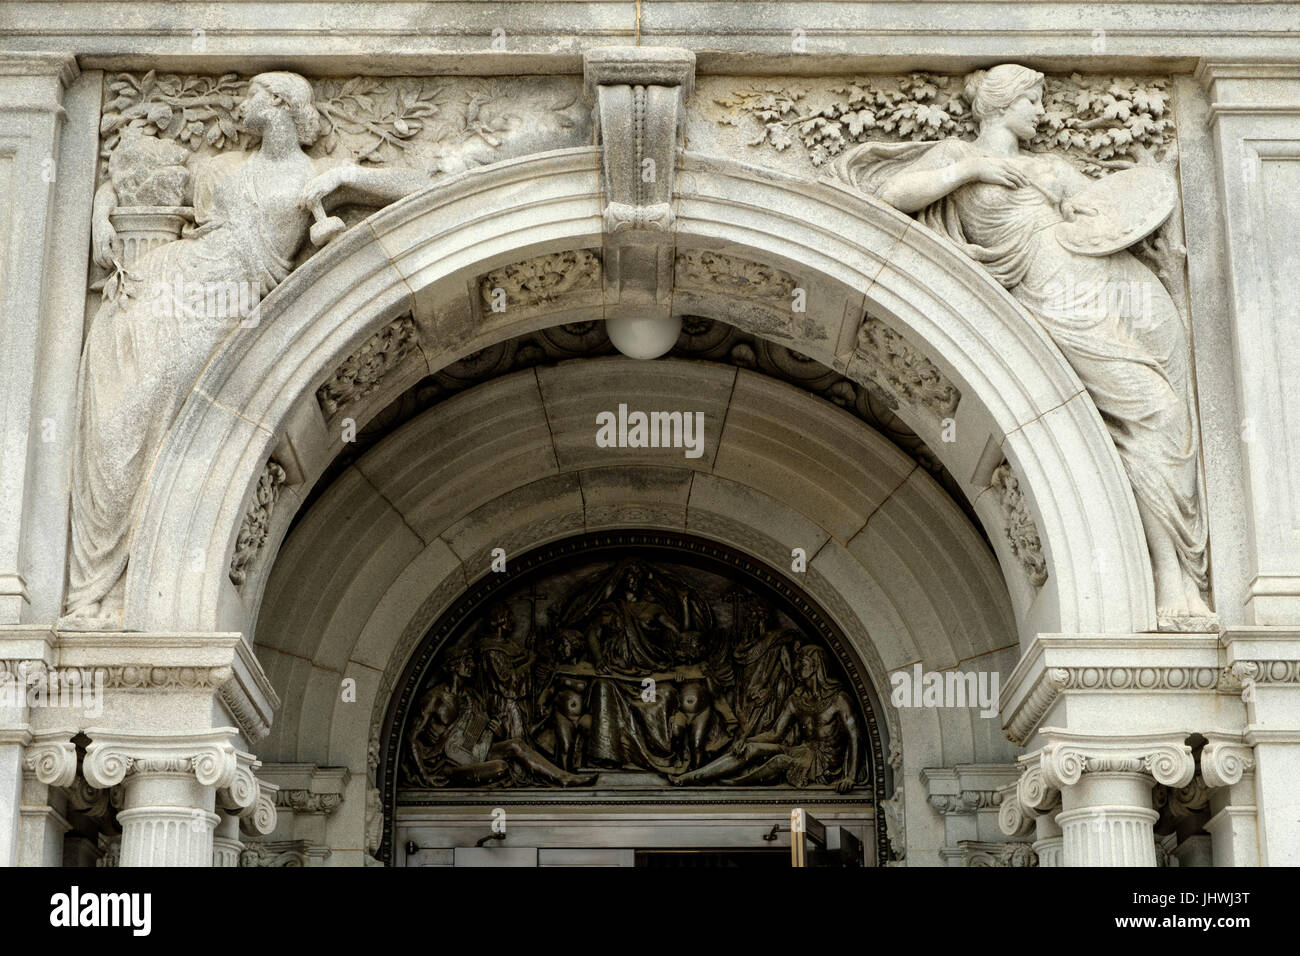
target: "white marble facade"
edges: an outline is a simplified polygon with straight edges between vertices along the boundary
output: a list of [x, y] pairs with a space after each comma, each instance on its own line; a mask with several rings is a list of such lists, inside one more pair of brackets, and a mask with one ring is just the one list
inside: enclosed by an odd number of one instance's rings
[[[474, 846], [489, 824], [465, 808], [387, 806], [378, 769], [386, 716], [420, 638], [493, 563], [581, 533], [637, 527], [687, 533], [727, 545], [794, 579], [851, 643], [874, 688], [889, 772], [878, 806], [827, 807], [824, 817], [866, 831], [882, 820], [887, 865], [1300, 865], [1300, 408], [1300, 49], [1294, 4], [1087, 2], [1006, 7], [990, 3], [627, 3], [177, 3], [173, 4], [10, 1], [0, 9], [0, 859], [4, 865], [241, 865], [628, 864], [636, 847], [744, 847], [779, 809], [627, 811], [519, 803], [503, 847]], [[701, 411], [700, 453], [598, 444], [594, 416], [633, 400]], [[912, 706], [890, 689], [913, 672], [980, 671], [997, 690], [991, 708]], [[453, 398], [426, 402], [424, 381], [467, 372]], [[588, 350], [591, 328], [604, 328], [622, 356]]]

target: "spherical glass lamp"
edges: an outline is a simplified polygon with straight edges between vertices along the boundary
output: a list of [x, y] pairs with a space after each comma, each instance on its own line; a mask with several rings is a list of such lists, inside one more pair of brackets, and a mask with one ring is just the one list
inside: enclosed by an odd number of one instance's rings
[[606, 320], [606, 330], [612, 344], [623, 354], [632, 358], [644, 360], [657, 358], [665, 354], [676, 344], [682, 328], [682, 316], [661, 316], [626, 316], [612, 317]]

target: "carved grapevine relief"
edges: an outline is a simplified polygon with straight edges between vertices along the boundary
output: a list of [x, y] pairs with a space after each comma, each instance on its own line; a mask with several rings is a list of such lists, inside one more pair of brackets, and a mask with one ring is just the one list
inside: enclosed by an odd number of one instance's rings
[[[737, 89], [714, 100], [725, 112], [717, 121], [728, 125], [757, 127], [757, 135], [746, 144], [783, 151], [798, 143], [804, 148], [813, 166], [820, 167], [851, 145], [869, 140], [924, 141], [954, 137], [973, 139], [977, 126], [968, 103], [962, 97], [964, 77], [916, 72], [903, 76], [859, 77], [848, 83], [815, 87], [770, 83]], [[1168, 80], [1157, 78], [1083, 76], [1076, 73], [1066, 77], [1047, 77], [1044, 92], [1045, 117], [1028, 148], [1034, 152], [1056, 151], [1067, 157], [1086, 174], [1096, 177], [1111, 169], [1165, 160], [1174, 143], [1174, 124], [1169, 107]]]
[[1008, 463], [1004, 462], [994, 470], [992, 477], [992, 487], [997, 491], [1006, 523], [1006, 533], [1013, 555], [1019, 560], [1031, 585], [1041, 587], [1048, 580], [1048, 570], [1037, 529], [1017, 479]]
[[286, 479], [286, 473], [283, 467], [273, 459], [268, 461], [258, 481], [254, 498], [241, 524], [229, 572], [230, 580], [237, 586], [242, 585], [247, 577], [247, 573], [267, 539], [271, 517], [281, 489]]
[[960, 392], [929, 359], [916, 349], [900, 334], [880, 320], [867, 315], [859, 331], [856, 355], [865, 361], [856, 366], [857, 370], [894, 402], [892, 407], [896, 408], [899, 400], [925, 407], [941, 417], [951, 416], [959, 405]]
[[484, 310], [488, 312], [530, 307], [552, 303], [559, 296], [574, 292], [601, 288], [601, 259], [591, 250], [573, 250], [534, 257], [487, 273], [479, 282], [480, 297]]
[[329, 418], [341, 409], [356, 402], [377, 388], [387, 374], [419, 347], [419, 330], [412, 316], [406, 315], [395, 320], [382, 328], [339, 366], [329, 380], [317, 389], [317, 400], [325, 416]]

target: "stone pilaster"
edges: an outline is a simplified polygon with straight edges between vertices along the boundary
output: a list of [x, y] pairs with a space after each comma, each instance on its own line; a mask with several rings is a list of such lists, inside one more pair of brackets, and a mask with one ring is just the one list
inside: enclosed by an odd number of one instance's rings
[[1040, 755], [1044, 784], [1061, 792], [1062, 810], [1055, 818], [1062, 831], [1063, 864], [1067, 866], [1155, 866], [1154, 828], [1158, 815], [1152, 806], [1151, 789], [1156, 781], [1171, 787], [1186, 787], [1195, 773], [1195, 760], [1183, 734], [1156, 734], [1136, 736], [1089, 736], [1046, 727], [1041, 734], [1047, 742]]
[[64, 90], [79, 74], [74, 58], [66, 55], [0, 53], [0, 195], [7, 197], [0, 208], [0, 339], [6, 344], [0, 355], [0, 403], [7, 410], [0, 424], [0, 446], [6, 450], [0, 458], [0, 625], [24, 620], [30, 600], [25, 541], [38, 533], [24, 521], [26, 504], [32, 496], [30, 457], [40, 441], [41, 424], [33, 418], [37, 403], [37, 371], [40, 346], [42, 290], [53, 260], [46, 245], [51, 226], [61, 128], [66, 115], [62, 105]]
[[1196, 74], [1208, 89], [1222, 205], [1220, 220], [1225, 231], [1232, 314], [1230, 323], [1239, 405], [1243, 419], [1240, 432], [1246, 473], [1251, 572], [1246, 598], [1246, 621], [1256, 624], [1300, 624], [1300, 496], [1294, 491], [1294, 476], [1300, 472], [1300, 393], [1289, 384], [1300, 359], [1300, 280], [1294, 265], [1295, 250], [1300, 244], [1300, 79], [1300, 63], [1205, 62]]
[[1206, 734], [1207, 741], [1200, 754], [1201, 774], [1210, 791], [1210, 818], [1203, 827], [1211, 837], [1211, 866], [1259, 866], [1259, 835], [1255, 791], [1255, 760], [1252, 748], [1245, 744], [1241, 736], [1213, 732]]
[[[1267, 866], [1300, 866], [1300, 791], [1295, 784], [1300, 778], [1300, 632], [1293, 628], [1267, 627], [1245, 627], [1226, 630], [1221, 639], [1227, 649], [1227, 680], [1244, 702], [1248, 720], [1240, 740], [1252, 749], [1255, 798], [1258, 813], [1260, 864]], [[1225, 779], [1232, 779], [1236, 765], [1246, 768], [1245, 757], [1234, 747], [1224, 744], [1215, 755]], [[1234, 786], [1233, 805], [1241, 803]]]
[[[948, 866], [971, 866], [972, 854], [985, 854], [982, 848], [1003, 842], [1003, 835], [999, 828], [999, 810], [1008, 782], [1016, 779], [1017, 769], [1009, 765], [963, 765], [953, 768], [929, 768], [921, 770], [921, 780], [927, 789], [927, 800], [931, 808], [943, 816], [945, 837], [940, 856]], [[979, 865], [1003, 865], [987, 862]]]

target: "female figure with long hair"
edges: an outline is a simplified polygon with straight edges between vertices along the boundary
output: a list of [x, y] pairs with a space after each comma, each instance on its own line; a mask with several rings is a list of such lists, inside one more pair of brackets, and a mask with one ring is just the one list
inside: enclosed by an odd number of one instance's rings
[[974, 142], [953, 138], [934, 143], [866, 143], [845, 153], [834, 165], [838, 178], [923, 221], [984, 266], [1048, 331], [1084, 384], [1112, 435], [1134, 490], [1153, 565], [1158, 612], [1163, 621], [1211, 615], [1202, 595], [1207, 589], [1206, 524], [1200, 507], [1199, 442], [1192, 413], [1188, 347], [1182, 320], [1171, 297], [1149, 269], [1126, 250], [1091, 256], [1068, 247], [1056, 226], [1096, 213], [1071, 198], [1096, 183], [1059, 156], [1021, 152], [1020, 143], [1033, 137], [1042, 114], [1043, 74], [1009, 63], [970, 75], [965, 89], [980, 130]]
[[[428, 177], [410, 170], [367, 169], [309, 158], [302, 149], [316, 140], [319, 120], [309, 82], [293, 73], [267, 73], [254, 77], [236, 117], [261, 142], [252, 153], [224, 153], [201, 164], [185, 186], [194, 206], [197, 227], [190, 235], [154, 248], [120, 275], [113, 293], [105, 297], [90, 327], [79, 372], [80, 413], [74, 453], [68, 593], [65, 620], [109, 627], [120, 621], [130, 537], [139, 514], [151, 467], [168, 428], [215, 349], [247, 320], [238, 304], [258, 301], [286, 277], [311, 223], [313, 209], [332, 198], [380, 206], [427, 186]], [[97, 193], [92, 221], [95, 262], [106, 267], [121, 262], [121, 244], [108, 217], [118, 201], [110, 182]], [[213, 301], [223, 303], [214, 315]]]

